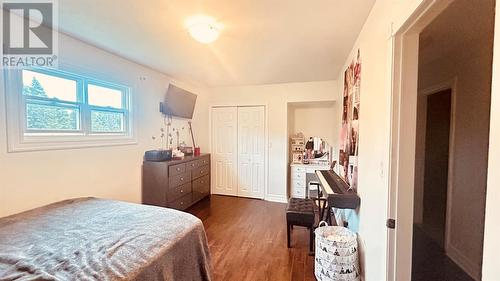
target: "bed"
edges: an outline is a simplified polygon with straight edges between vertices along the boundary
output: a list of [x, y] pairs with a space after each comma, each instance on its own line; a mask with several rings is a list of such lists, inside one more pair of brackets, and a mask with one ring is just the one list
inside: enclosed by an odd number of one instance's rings
[[93, 198], [78, 198], [59, 202], [19, 214], [0, 219], [0, 280], [146, 280], [150, 281], [161, 280], [211, 280], [211, 262], [205, 232], [201, 221], [192, 215], [171, 209]]

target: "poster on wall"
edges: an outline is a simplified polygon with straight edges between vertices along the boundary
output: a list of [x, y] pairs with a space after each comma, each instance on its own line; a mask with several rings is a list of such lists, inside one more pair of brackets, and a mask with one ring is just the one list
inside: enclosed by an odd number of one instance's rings
[[350, 186], [352, 188], [356, 190], [358, 185], [358, 154], [359, 132], [360, 94], [361, 66], [360, 52], [359, 49], [356, 57], [351, 63], [346, 70], [344, 74], [343, 105], [342, 121], [340, 134], [339, 163], [339, 174]]

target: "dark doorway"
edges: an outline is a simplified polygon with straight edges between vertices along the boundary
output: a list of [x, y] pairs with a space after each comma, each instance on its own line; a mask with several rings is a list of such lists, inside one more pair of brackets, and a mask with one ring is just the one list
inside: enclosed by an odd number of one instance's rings
[[451, 116], [451, 88], [428, 96], [427, 101], [426, 134], [425, 141], [425, 154], [423, 216], [423, 228], [436, 243], [444, 248], [446, 221], [446, 214], [448, 182], [449, 147]]

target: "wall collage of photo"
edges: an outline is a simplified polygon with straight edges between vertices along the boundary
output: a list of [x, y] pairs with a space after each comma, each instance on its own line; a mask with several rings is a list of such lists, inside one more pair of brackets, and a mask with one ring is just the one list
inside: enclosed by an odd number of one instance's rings
[[358, 50], [356, 57], [347, 68], [344, 73], [343, 106], [342, 120], [339, 144], [339, 175], [356, 191], [358, 184], [358, 154], [359, 132], [360, 95], [361, 69], [361, 64], [360, 51]]

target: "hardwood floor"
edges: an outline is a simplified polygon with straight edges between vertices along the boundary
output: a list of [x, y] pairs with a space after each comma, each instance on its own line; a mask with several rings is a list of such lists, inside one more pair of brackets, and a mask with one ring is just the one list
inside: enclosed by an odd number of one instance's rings
[[254, 281], [267, 280], [315, 280], [314, 273], [314, 260], [312, 256], [308, 256], [308, 241], [309, 237], [307, 228], [295, 227], [292, 236], [292, 248], [288, 249], [286, 245], [286, 225], [285, 212], [286, 204], [268, 202], [259, 200], [212, 195], [211, 200], [204, 200], [191, 208], [189, 212], [198, 217], [203, 221], [206, 231], [214, 268], [214, 280], [250, 280]]

